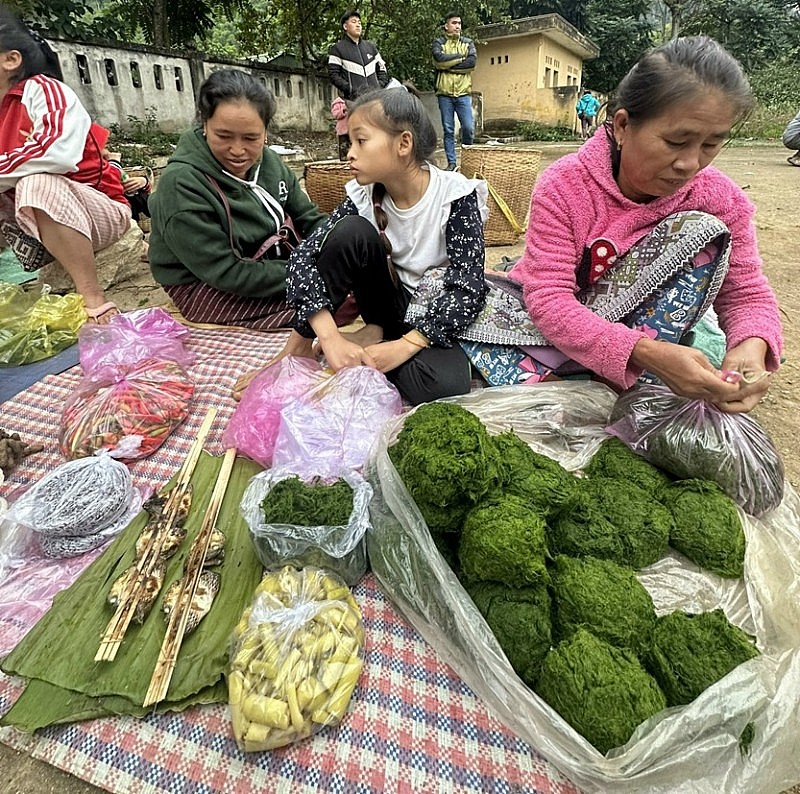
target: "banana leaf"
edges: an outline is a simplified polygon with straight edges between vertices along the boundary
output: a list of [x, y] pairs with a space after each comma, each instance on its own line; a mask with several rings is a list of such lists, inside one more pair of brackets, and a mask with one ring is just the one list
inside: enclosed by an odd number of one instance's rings
[[[167, 628], [159, 597], [142, 625], [131, 623], [114, 661], [94, 662], [100, 640], [114, 611], [105, 600], [113, 581], [134, 562], [136, 540], [148, 519], [143, 511], [69, 589], [57, 595], [52, 606], [0, 665], [4, 673], [30, 679], [24, 692], [0, 722], [29, 732], [51, 724], [115, 714], [143, 715], [146, 710], [142, 706]], [[184, 638], [166, 699], [159, 705], [160, 710], [181, 710], [195, 704], [225, 701], [226, 693], [222, 677], [226, 667], [230, 635], [262, 576], [262, 566], [255, 555], [248, 526], [239, 514], [239, 503], [249, 479], [262, 467], [240, 457], [236, 460], [216, 524], [226, 536], [225, 559], [217, 569], [221, 577], [220, 589], [209, 612], [194, 631]], [[172, 581], [180, 577], [193, 540], [201, 526], [222, 460], [202, 453], [191, 479], [193, 490], [192, 508], [186, 521], [187, 537], [178, 552], [169, 560], [161, 595]]]

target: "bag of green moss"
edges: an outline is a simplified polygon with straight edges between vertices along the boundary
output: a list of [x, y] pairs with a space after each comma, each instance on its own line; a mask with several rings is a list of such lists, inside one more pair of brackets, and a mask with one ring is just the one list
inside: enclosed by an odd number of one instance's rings
[[266, 569], [272, 569], [290, 565], [298, 567], [313, 566], [332, 571], [340, 576], [352, 587], [366, 574], [367, 565], [365, 536], [369, 523], [368, 507], [372, 494], [372, 486], [356, 473], [346, 473], [339, 478], [302, 478], [287, 470], [269, 469], [254, 475], [246, 489], [239, 509], [249, 527], [256, 554]]
[[[365, 473], [374, 490], [367, 541], [371, 570], [406, 617], [473, 690], [511, 729], [586, 791], [768, 792], [784, 790], [800, 780], [800, 754], [794, 752], [800, 696], [800, 604], [794, 584], [800, 580], [800, 499], [789, 484], [781, 504], [759, 519], [732, 508], [721, 511], [731, 520], [710, 545], [706, 536], [717, 509], [711, 500], [730, 500], [713, 484], [689, 480], [676, 484], [622, 447], [629, 460], [609, 455], [622, 445], [605, 432], [617, 394], [593, 382], [556, 382], [494, 388], [417, 408], [385, 425]], [[605, 540], [593, 526], [591, 545], [577, 543], [581, 505], [590, 495], [604, 516]], [[651, 517], [666, 492], [670, 506], [697, 517], [698, 532], [686, 516], [655, 538]], [[614, 478], [616, 513], [609, 508], [603, 484]]]
[[677, 396], [664, 386], [643, 384], [634, 387], [620, 396], [612, 411], [610, 432], [651, 463], [682, 479], [696, 478], [714, 481], [738, 504], [751, 515], [760, 516], [779, 505], [784, 493], [784, 467], [777, 449], [766, 431], [749, 415], [722, 412], [709, 402]]

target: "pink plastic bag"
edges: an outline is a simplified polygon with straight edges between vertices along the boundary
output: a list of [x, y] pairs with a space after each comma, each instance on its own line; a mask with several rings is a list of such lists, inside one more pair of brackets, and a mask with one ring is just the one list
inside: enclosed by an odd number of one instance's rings
[[316, 476], [327, 478], [340, 476], [347, 472], [360, 470], [367, 460], [371, 448], [386, 421], [402, 413], [402, 400], [398, 391], [379, 370], [364, 366], [345, 368], [326, 379], [287, 405], [281, 412], [281, 420], [273, 455], [273, 466], [293, 472], [306, 480]]
[[103, 325], [85, 324], [79, 334], [79, 349], [80, 363], [84, 373], [96, 381], [114, 380], [119, 373], [127, 370], [138, 362], [148, 359], [161, 359], [173, 361], [185, 369], [193, 363], [194, 357], [184, 346], [184, 341], [191, 331], [158, 307], [129, 312], [112, 317], [109, 323]]
[[245, 391], [223, 435], [223, 444], [226, 448], [234, 447], [240, 452], [266, 467], [271, 467], [273, 460], [273, 453], [280, 423], [281, 410], [327, 377], [319, 362], [309, 358], [289, 356], [280, 360], [257, 375]]
[[739, 505], [751, 515], [759, 516], [781, 504], [784, 488], [784, 467], [778, 452], [766, 431], [749, 415], [724, 413], [709, 402], [677, 396], [664, 386], [640, 385], [622, 394], [615, 405], [611, 417], [612, 423], [607, 430], [648, 461], [681, 479], [694, 478], [714, 481]]

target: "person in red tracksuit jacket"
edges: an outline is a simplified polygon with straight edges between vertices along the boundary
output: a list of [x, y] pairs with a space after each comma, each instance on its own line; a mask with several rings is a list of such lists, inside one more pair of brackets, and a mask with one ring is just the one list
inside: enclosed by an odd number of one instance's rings
[[119, 172], [100, 156], [105, 130], [92, 122], [73, 90], [61, 81], [57, 58], [46, 42], [19, 22], [6, 7], [0, 5], [0, 228], [24, 265], [34, 268], [48, 262], [22, 255], [42, 245], [48, 254], [59, 261], [75, 282], [76, 290], [82, 295], [89, 320], [102, 324], [119, 311], [115, 305], [107, 300], [98, 281], [94, 253], [118, 240], [130, 228], [131, 210], [125, 198]]

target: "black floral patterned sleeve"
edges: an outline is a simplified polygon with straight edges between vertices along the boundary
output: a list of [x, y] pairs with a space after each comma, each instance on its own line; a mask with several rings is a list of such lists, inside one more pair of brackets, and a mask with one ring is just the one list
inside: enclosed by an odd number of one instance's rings
[[476, 192], [472, 193], [453, 202], [446, 229], [446, 248], [450, 264], [445, 270], [442, 293], [432, 300], [424, 316], [414, 324], [434, 345], [449, 348], [459, 336], [476, 318], [484, 305], [488, 289], [484, 275], [485, 256], [483, 226]]
[[348, 215], [358, 215], [358, 210], [349, 197], [337, 207], [324, 223], [299, 245], [291, 255], [287, 263], [287, 300], [296, 310], [294, 329], [305, 338], [313, 338], [315, 334], [307, 319], [322, 309], [334, 310], [327, 295], [325, 285], [317, 267], [316, 262], [323, 243], [330, 229], [342, 218]]

